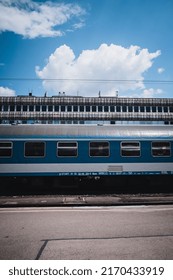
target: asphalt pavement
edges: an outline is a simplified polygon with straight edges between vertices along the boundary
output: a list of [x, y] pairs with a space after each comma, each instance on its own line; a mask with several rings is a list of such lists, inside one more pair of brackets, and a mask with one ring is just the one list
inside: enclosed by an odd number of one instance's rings
[[0, 259], [3, 260], [163, 260], [173, 260], [173, 255], [172, 245], [173, 241], [173, 225], [172, 221], [173, 211], [173, 205], [141, 205], [135, 206], [85, 207], [69, 207], [64, 207], [26, 207], [0, 208], [0, 218], [1, 222], [0, 231]]

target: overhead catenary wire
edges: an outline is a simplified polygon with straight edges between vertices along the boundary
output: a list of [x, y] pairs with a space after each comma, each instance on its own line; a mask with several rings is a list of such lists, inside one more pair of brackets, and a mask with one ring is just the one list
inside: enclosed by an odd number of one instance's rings
[[21, 77], [0, 77], [0, 81], [40, 81], [57, 82], [61, 82], [65, 81], [66, 82], [70, 81], [77, 82], [93, 82], [110, 83], [136, 83], [155, 84], [173, 84], [173, 80], [153, 80], [135, 79], [100, 79], [82, 78], [39, 78]]

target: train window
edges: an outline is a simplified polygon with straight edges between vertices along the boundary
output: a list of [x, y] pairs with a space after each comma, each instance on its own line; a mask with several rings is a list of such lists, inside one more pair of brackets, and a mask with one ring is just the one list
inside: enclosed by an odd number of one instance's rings
[[171, 154], [171, 147], [170, 142], [163, 141], [165, 142], [152, 142], [152, 156], [157, 156], [155, 157], [159, 156], [163, 157], [166, 156], [170, 156]]
[[121, 156], [129, 157], [133, 157], [140, 156], [140, 143], [138, 142], [121, 142]]
[[45, 155], [45, 144], [44, 142], [40, 142], [36, 141], [38, 142], [26, 142], [25, 145], [25, 157], [44, 157]]
[[90, 157], [108, 157], [109, 155], [109, 142], [106, 141], [102, 142], [97, 142], [93, 141], [95, 142], [90, 142], [89, 147], [89, 153]]
[[0, 142], [0, 157], [11, 157], [12, 155], [12, 149], [13, 145], [12, 142]]
[[57, 156], [66, 157], [76, 157], [78, 152], [78, 147], [77, 142], [58, 142], [57, 145]]

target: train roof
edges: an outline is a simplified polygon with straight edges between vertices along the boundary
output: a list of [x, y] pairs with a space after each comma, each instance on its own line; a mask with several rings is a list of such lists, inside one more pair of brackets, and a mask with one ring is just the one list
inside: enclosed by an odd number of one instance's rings
[[37, 138], [44, 137], [46, 138], [51, 137], [56, 138], [57, 136], [60, 137], [89, 138], [87, 137], [96, 138], [102, 138], [100, 137], [107, 138], [127, 138], [125, 137], [132, 138], [163, 138], [168, 139], [173, 138], [173, 125], [112, 125], [71, 125], [63, 124], [65, 125], [53, 124], [39, 124], [25, 125], [22, 124], [18, 125], [0, 125], [0, 138], [15, 138], [13, 137], [19, 138], [24, 137]]

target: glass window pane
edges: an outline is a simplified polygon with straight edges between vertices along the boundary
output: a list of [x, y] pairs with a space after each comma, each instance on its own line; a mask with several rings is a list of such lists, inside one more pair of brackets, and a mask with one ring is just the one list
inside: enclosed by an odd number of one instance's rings
[[92, 106], [92, 112], [96, 112], [96, 106]]
[[16, 107], [16, 111], [19, 112], [21, 111], [21, 105], [17, 105]]
[[134, 112], [138, 112], [139, 110], [138, 106], [134, 106]]
[[121, 107], [120, 106], [116, 106], [116, 112], [121, 112]]
[[104, 106], [104, 112], [108, 112], [109, 110], [108, 106]]
[[84, 106], [80, 106], [79, 108], [80, 112], [84, 112]]
[[76, 112], [78, 112], [78, 106], [76, 105], [73, 106], [73, 111]]
[[58, 112], [59, 110], [59, 105], [55, 105], [55, 112]]
[[12, 155], [12, 142], [0, 142], [0, 157], [11, 157]]
[[48, 105], [48, 111], [51, 112], [53, 111], [53, 106], [52, 105]]
[[122, 112], [127, 112], [127, 106], [122, 106]]
[[110, 112], [115, 112], [115, 107], [114, 106], [110, 106]]
[[43, 142], [26, 142], [25, 145], [25, 157], [44, 157], [45, 153], [45, 143]]
[[128, 112], [133, 112], [133, 107], [131, 106], [128, 107]]
[[8, 107], [9, 109], [8, 105], [4, 105], [4, 111], [8, 111]]
[[46, 112], [47, 108], [47, 106], [46, 105], [42, 105], [42, 112]]
[[40, 105], [36, 105], [36, 112], [40, 112]]
[[109, 155], [109, 142], [90, 142], [89, 151], [90, 156], [93, 157], [108, 157]]
[[152, 142], [152, 155], [155, 156], [170, 156], [171, 154], [171, 147], [170, 142]]
[[23, 105], [23, 111], [26, 112], [27, 112], [27, 107], [28, 109], [27, 105]]
[[140, 156], [140, 143], [138, 142], [122, 142], [121, 145], [121, 154], [122, 156], [131, 157]]
[[73, 106], [69, 105], [67, 107], [67, 112], [71, 112], [72, 111], [72, 107]]
[[98, 112], [102, 112], [103, 111], [103, 107], [99, 105], [98, 108]]
[[10, 111], [13, 111], [14, 113], [15, 106], [14, 105], [10, 105]]
[[32, 112], [34, 111], [34, 106], [33, 105], [29, 105], [29, 111]]
[[68, 157], [76, 157], [77, 155], [78, 149], [77, 142], [58, 142], [57, 145], [57, 156]]
[[86, 108], [86, 112], [90, 112], [90, 106], [87, 105]]

